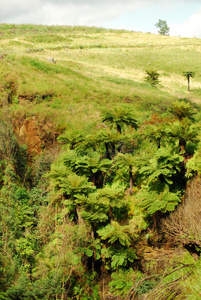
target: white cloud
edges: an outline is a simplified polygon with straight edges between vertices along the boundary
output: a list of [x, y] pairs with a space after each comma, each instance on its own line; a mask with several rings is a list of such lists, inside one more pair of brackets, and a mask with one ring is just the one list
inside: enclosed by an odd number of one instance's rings
[[[146, 5], [150, 5], [148, 0], [135, 1], [131, 0], [125, 0], [124, 2], [121, 0], [85, 0], [87, 1], [79, 0], [56, 0], [3, 0], [4, 4], [1, 4], [0, 15], [0, 22], [26, 23], [55, 24], [59, 22], [61, 24], [77, 25], [81, 24], [86, 25], [90, 25], [95, 22], [95, 23], [101, 20], [112, 18], [117, 16], [126, 11], [134, 11]], [[154, 0], [158, 2], [160, 0]]]
[[[141, 9], [146, 8], [146, 9], [154, 5], [155, 9], [163, 7], [171, 14], [171, 10], [173, 10], [176, 4], [182, 5], [189, 4], [189, 0], [1, 0], [0, 19], [0, 23], [22, 23], [45, 24], [49, 25], [53, 24], [66, 25], [77, 25], [102, 26], [107, 21], [117, 19], [124, 13], [136, 12]], [[191, 34], [200, 36], [200, 32], [198, 24], [200, 24], [200, 11], [183, 24], [174, 23], [170, 24], [171, 35], [177, 35], [186, 36]], [[191, 5], [200, 3], [200, 0], [191, 0]], [[133, 24], [129, 24], [129, 28], [125, 24], [125, 29], [131, 29]], [[135, 27], [141, 27], [141, 24], [135, 24]]]
[[170, 34], [174, 36], [191, 37], [196, 37], [201, 38], [201, 9], [196, 13], [194, 14], [188, 19], [183, 23], [174, 23], [170, 24]]

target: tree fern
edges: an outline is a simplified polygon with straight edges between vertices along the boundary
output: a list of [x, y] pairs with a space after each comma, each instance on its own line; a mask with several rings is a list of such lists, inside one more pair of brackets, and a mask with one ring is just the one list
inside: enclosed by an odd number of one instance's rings
[[104, 144], [106, 153], [106, 157], [110, 159], [116, 154], [116, 150], [119, 150], [118, 147], [119, 149], [118, 145], [122, 145], [120, 146], [126, 145], [133, 139], [131, 135], [127, 134], [122, 134], [114, 129], [110, 129], [106, 127], [107, 128], [99, 130], [96, 134], [96, 140], [98, 144]]
[[98, 197], [97, 193], [91, 193], [93, 194], [89, 194], [87, 197], [83, 195], [77, 195], [76, 197], [78, 202], [82, 204], [83, 208], [84, 208], [81, 214], [84, 219], [89, 223], [91, 224], [93, 228], [97, 224], [105, 222], [108, 220], [107, 209], [108, 204]]
[[62, 160], [65, 166], [70, 169], [74, 172], [75, 172], [76, 168], [77, 161], [79, 157], [79, 156], [76, 150], [67, 150], [63, 155]]
[[107, 172], [107, 171], [110, 167], [112, 163], [110, 160], [106, 159], [102, 159], [101, 154], [97, 152], [93, 152], [89, 155], [80, 157], [81, 158], [77, 159], [75, 167], [76, 171], [79, 174], [84, 174], [90, 176], [88, 177], [93, 179], [92, 180], [93, 184], [97, 186], [99, 177], [103, 177], [103, 174]]
[[184, 153], [184, 156], [186, 153], [186, 144], [187, 142], [198, 143], [199, 139], [198, 138], [198, 133], [200, 129], [200, 126], [196, 124], [197, 125], [191, 124], [190, 120], [184, 119], [181, 121], [177, 121], [173, 123], [169, 128], [168, 126], [168, 133], [171, 138], [176, 139], [179, 143], [179, 145], [180, 151]]
[[177, 101], [173, 103], [172, 104], [172, 105], [168, 110], [177, 118], [181, 121], [185, 118], [187, 118], [191, 120], [191, 121], [195, 121], [194, 120], [193, 116], [197, 113], [196, 112], [191, 103], [187, 103], [184, 101]]
[[160, 193], [156, 192], [158, 191], [143, 190], [139, 193], [137, 197], [140, 202], [139, 201], [138, 207], [139, 207], [144, 211], [150, 215], [152, 215], [158, 211], [160, 211], [164, 213], [168, 212], [173, 211], [180, 201], [179, 193], [174, 193], [170, 192], [168, 186], [166, 186], [166, 188]]
[[137, 260], [137, 256], [134, 249], [132, 248], [125, 248], [121, 247], [115, 248], [111, 246], [110, 248], [111, 258], [111, 268], [113, 269], [117, 269], [120, 267], [127, 267], [128, 265], [133, 263], [136, 258]]
[[63, 134], [58, 137], [58, 141], [65, 144], [65, 145], [69, 145], [69, 146], [72, 151], [75, 147], [76, 146], [84, 140], [84, 133], [77, 130], [68, 130]]
[[127, 225], [121, 226], [118, 222], [114, 221], [110, 224], [109, 224], [105, 227], [97, 231], [98, 234], [100, 235], [101, 239], [105, 240], [107, 239], [110, 244], [112, 244], [116, 242], [120, 243], [123, 246], [129, 246], [131, 242], [129, 226]]
[[59, 186], [64, 194], [70, 196], [74, 196], [78, 194], [82, 194], [86, 195], [94, 191], [95, 189], [95, 188], [92, 184], [88, 182], [88, 179], [84, 176], [78, 176], [77, 174], [73, 173], [72, 173], [66, 177], [62, 178], [60, 183]]
[[102, 201], [107, 202], [109, 213], [109, 217], [110, 221], [113, 220], [114, 216], [114, 212], [113, 210], [114, 208], [119, 209], [125, 206], [124, 194], [125, 190], [125, 186], [118, 182], [115, 182], [111, 185], [106, 185], [105, 187], [98, 191], [98, 196], [101, 202]]
[[156, 143], [158, 148], [162, 148], [161, 147], [162, 140], [165, 140], [167, 136], [166, 124], [159, 124], [155, 125], [148, 125], [145, 130], [142, 134], [150, 140], [155, 142]]
[[135, 113], [128, 107], [124, 106], [117, 106], [110, 110], [107, 110], [103, 111], [102, 116], [102, 122], [105, 122], [112, 126], [114, 126], [115, 125], [118, 132], [121, 133], [122, 133], [122, 129], [123, 129], [125, 125], [130, 126], [133, 128], [137, 129], [138, 125], [137, 126], [137, 121], [135, 117]]
[[60, 189], [60, 185], [62, 181], [62, 179], [69, 175], [71, 173], [70, 169], [67, 169], [65, 165], [58, 161], [58, 162], [52, 165], [51, 168], [50, 172], [45, 175], [45, 176], [49, 178], [55, 190], [59, 190]]
[[179, 154], [175, 152], [173, 148], [169, 147], [167, 148], [161, 148], [157, 150], [154, 157], [150, 160], [149, 165], [142, 167], [139, 171], [139, 173], [143, 175], [146, 182], [148, 179], [148, 184], [154, 184], [156, 181], [160, 181], [161, 183], [165, 182], [169, 185], [172, 185], [173, 183], [174, 176], [180, 172], [181, 168], [181, 162], [183, 161], [183, 157]]
[[137, 168], [134, 169], [135, 161], [135, 157], [130, 153], [122, 154], [124, 153], [119, 153], [115, 158], [116, 165], [121, 169], [119, 170], [126, 169], [127, 172], [129, 176], [130, 194], [131, 196], [133, 193], [133, 180], [134, 172], [137, 172]]
[[156, 70], [152, 69], [150, 70], [146, 70], [146, 72], [145, 81], [153, 85], [157, 85], [159, 82], [159, 74]]
[[116, 294], [114, 295], [120, 295], [123, 297], [125, 297], [127, 295], [131, 288], [134, 284], [133, 279], [138, 279], [142, 277], [142, 275], [139, 271], [135, 271], [131, 268], [130, 268], [127, 270], [123, 269], [119, 269], [119, 270], [112, 273], [111, 278], [112, 276], [112, 281], [109, 283], [110, 291], [114, 293]]
[[184, 77], [187, 78], [188, 84], [188, 91], [190, 91], [190, 78], [193, 78], [195, 76], [195, 72], [193, 71], [184, 71], [183, 74]]

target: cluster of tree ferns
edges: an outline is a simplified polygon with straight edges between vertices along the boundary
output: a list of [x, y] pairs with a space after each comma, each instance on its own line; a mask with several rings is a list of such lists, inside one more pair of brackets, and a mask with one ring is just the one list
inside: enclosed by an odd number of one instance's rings
[[[200, 171], [200, 161], [199, 138], [200, 130], [196, 107], [186, 100], [180, 100], [172, 104], [164, 118], [154, 115], [150, 119], [139, 122], [131, 106], [119, 105], [101, 112], [101, 118], [95, 127], [80, 131], [69, 129], [57, 138], [63, 148], [55, 161], [46, 153], [39, 156], [31, 164], [27, 162], [26, 148], [18, 144], [9, 120], [1, 119], [0, 126], [0, 147], [1, 179], [0, 202], [1, 209], [0, 224], [1, 243], [0, 252], [0, 299], [22, 299], [26, 300], [45, 299], [103, 299], [109, 292], [118, 294], [124, 298], [136, 280], [141, 280], [145, 274], [137, 270], [139, 241], [148, 228], [156, 230], [160, 223], [160, 219], [176, 209], [181, 201], [188, 179]], [[153, 287], [150, 285], [141, 292]]]

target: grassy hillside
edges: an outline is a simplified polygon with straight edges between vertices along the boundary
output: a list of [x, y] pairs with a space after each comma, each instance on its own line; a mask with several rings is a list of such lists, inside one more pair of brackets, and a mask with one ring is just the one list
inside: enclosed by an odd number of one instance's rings
[[[175, 37], [154, 35], [147, 33], [84, 27], [0, 24], [0, 231], [0, 299], [9, 300], [66, 300], [75, 299], [86, 300], [133, 299], [161, 300], [178, 299], [200, 299], [201, 279], [200, 255], [201, 251], [200, 200], [201, 149], [200, 144], [201, 115], [200, 110], [201, 99], [200, 40]], [[156, 70], [159, 75], [159, 84], [153, 85], [145, 81], [146, 70]], [[190, 92], [183, 72], [194, 71], [196, 76], [190, 80]]]
[[[47, 114], [53, 115], [57, 123], [71, 123], [75, 118], [77, 125], [78, 118], [83, 124], [83, 118], [90, 116], [91, 120], [96, 120], [98, 116], [97, 110], [106, 105], [111, 106], [114, 102], [131, 103], [140, 116], [149, 113], [148, 106], [151, 111], [159, 112], [163, 111], [177, 98], [187, 98], [198, 103], [200, 99], [201, 75], [199, 64], [201, 47], [199, 39], [190, 39], [174, 37], [153, 35], [146, 33], [107, 30], [96, 28], [57, 26], [8, 25], [0, 24], [0, 53], [8, 55], [1, 62], [1, 75], [2, 81], [12, 79], [17, 87], [16, 96], [26, 97], [28, 103], [30, 98], [35, 96], [34, 104], [25, 109], [35, 114], [42, 110]], [[145, 73], [146, 69], [156, 69], [160, 75], [160, 85], [154, 88], [144, 82]], [[191, 92], [187, 93], [187, 81], [182, 75], [182, 71], [195, 70], [196, 75], [191, 84]], [[54, 58], [56, 64], [46, 61], [49, 57]], [[79, 114], [79, 118], [71, 112], [72, 110]], [[21, 109], [20, 105], [14, 108]], [[44, 101], [39, 101], [42, 96]]]

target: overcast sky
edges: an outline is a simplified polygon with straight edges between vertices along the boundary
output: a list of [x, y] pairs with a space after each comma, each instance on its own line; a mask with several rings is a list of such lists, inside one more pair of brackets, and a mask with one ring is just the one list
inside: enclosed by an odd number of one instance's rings
[[108, 28], [123, 29], [146, 32], [157, 33], [156, 23], [159, 19], [166, 20], [170, 28], [170, 36], [197, 37], [201, 38], [201, 0], [84, 0], [0, 0], [0, 23], [13, 23], [18, 24], [27, 23], [53, 25], [81, 25], [103, 27]]

